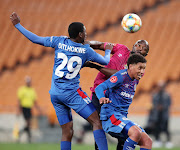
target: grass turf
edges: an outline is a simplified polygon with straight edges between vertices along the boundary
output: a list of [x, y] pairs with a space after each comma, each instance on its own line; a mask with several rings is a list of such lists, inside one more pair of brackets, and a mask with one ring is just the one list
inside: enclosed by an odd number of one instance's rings
[[[30, 144], [25, 144], [9, 143], [0, 143], [0, 150], [53, 150], [51, 149], [56, 150], [60, 150], [60, 145], [58, 144], [50, 144], [46, 143]], [[72, 150], [94, 150], [94, 146], [92, 145], [86, 145], [80, 144], [82, 145], [74, 144], [72, 146]], [[109, 145], [109, 150], [116, 150], [116, 146], [114, 145]], [[157, 149], [153, 148], [152, 150], [169, 150], [171, 149], [161, 148]], [[180, 150], [180, 148], [173, 148], [170, 150]], [[136, 148], [136, 150], [140, 149], [138, 148]]]

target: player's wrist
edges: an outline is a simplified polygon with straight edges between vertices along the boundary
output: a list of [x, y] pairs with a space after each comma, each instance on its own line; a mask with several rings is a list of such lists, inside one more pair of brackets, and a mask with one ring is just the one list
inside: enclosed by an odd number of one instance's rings
[[109, 42], [105, 42], [104, 45], [104, 50], [107, 50], [105, 48], [108, 43]]
[[14, 25], [16, 28], [17, 28], [21, 26], [20, 22]]

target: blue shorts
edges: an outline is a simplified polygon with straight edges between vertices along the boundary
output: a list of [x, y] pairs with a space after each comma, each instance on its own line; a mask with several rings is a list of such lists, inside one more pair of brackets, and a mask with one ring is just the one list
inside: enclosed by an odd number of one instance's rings
[[90, 98], [88, 97], [86, 93], [79, 88], [78, 90], [70, 92], [72, 93], [67, 95], [64, 93], [61, 95], [51, 95], [51, 101], [53, 105], [56, 112], [57, 117], [60, 124], [61, 125], [65, 124], [71, 121], [72, 121], [72, 117], [71, 108], [77, 113], [85, 119], [86, 119], [96, 110], [94, 106], [91, 102]]
[[130, 120], [125, 116], [121, 114], [117, 114], [116, 112], [116, 116], [114, 113], [108, 120], [102, 120], [102, 125], [105, 132], [109, 134], [113, 137], [118, 138], [116, 139], [121, 139], [125, 141], [126, 140], [128, 136], [128, 132], [123, 130], [126, 125], [130, 126], [129, 127], [129, 128], [134, 125], [138, 126], [142, 131], [143, 132], [145, 132], [145, 130], [141, 127], [132, 121]]

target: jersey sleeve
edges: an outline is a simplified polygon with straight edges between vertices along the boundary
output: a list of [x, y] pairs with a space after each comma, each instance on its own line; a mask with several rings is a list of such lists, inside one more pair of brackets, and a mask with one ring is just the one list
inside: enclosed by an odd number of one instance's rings
[[88, 56], [87, 61], [91, 61], [96, 62], [102, 65], [107, 65], [109, 63], [110, 59], [110, 55], [111, 51], [109, 50], [105, 50], [105, 55], [103, 56], [97, 53], [91, 48], [89, 46], [88, 52]]
[[54, 48], [58, 43], [58, 41], [63, 37], [52, 36], [50, 37], [46, 37], [46, 39], [44, 41], [44, 46], [49, 47], [50, 47]]
[[19, 100], [21, 100], [23, 95], [23, 87], [20, 87], [17, 92], [17, 96]]
[[45, 41], [46, 37], [41, 37], [33, 33], [26, 29], [19, 23], [14, 26], [27, 38], [32, 42], [37, 44], [44, 45], [44, 39]]
[[119, 44], [115, 44], [113, 47], [111, 54], [115, 54], [117, 52], [125, 51], [129, 52], [130, 51], [125, 45]]
[[96, 87], [95, 92], [98, 98], [99, 99], [103, 97], [105, 97], [104, 91], [108, 89], [112, 88], [122, 83], [124, 79], [122, 75], [117, 72], [118, 73], [116, 73], [113, 75], [107, 80]]

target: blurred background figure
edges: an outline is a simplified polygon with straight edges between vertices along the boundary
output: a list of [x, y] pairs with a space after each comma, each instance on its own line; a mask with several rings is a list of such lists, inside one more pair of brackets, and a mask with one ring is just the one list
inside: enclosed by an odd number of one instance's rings
[[160, 80], [159, 82], [158, 80], [156, 92], [153, 93], [152, 98], [152, 107], [150, 110], [149, 117], [146, 129], [145, 129], [148, 133], [152, 134], [155, 138], [155, 140], [153, 144], [153, 147], [162, 147], [163, 145], [162, 141], [160, 138], [161, 133], [164, 132], [166, 135], [167, 139], [165, 145], [166, 148], [172, 148], [173, 146], [173, 144], [171, 142], [171, 135], [169, 129], [169, 120], [170, 114], [171, 98], [170, 94], [166, 91], [166, 85], [164, 81]]
[[19, 116], [22, 112], [23, 116], [23, 117], [25, 121], [25, 126], [21, 131], [20, 129], [19, 135], [19, 139], [23, 132], [27, 132], [29, 144], [31, 141], [31, 125], [32, 111], [32, 107], [35, 106], [38, 110], [39, 112], [40, 110], [39, 106], [38, 106], [36, 101], [37, 97], [36, 94], [35, 89], [31, 87], [31, 77], [27, 76], [25, 78], [25, 85], [20, 87], [17, 92], [18, 102], [18, 111], [17, 116]]

